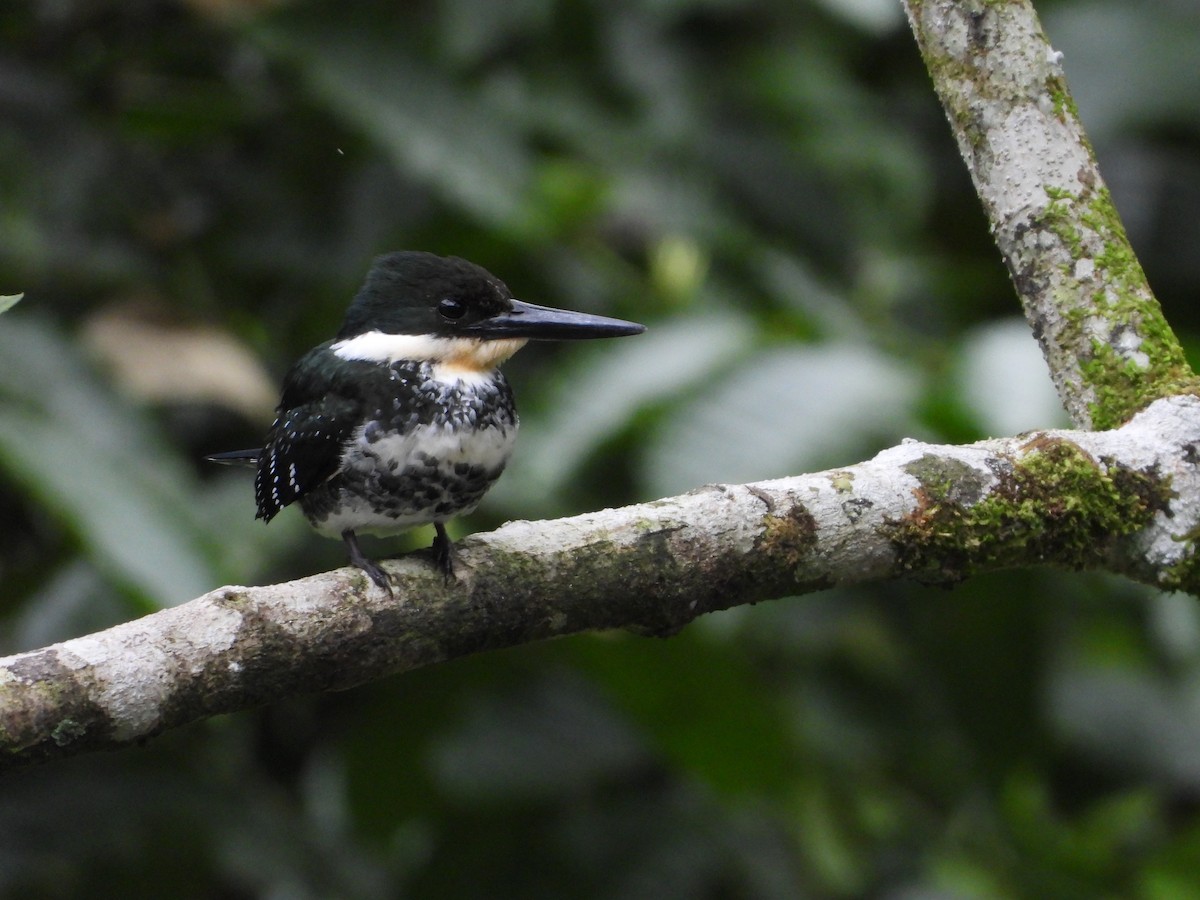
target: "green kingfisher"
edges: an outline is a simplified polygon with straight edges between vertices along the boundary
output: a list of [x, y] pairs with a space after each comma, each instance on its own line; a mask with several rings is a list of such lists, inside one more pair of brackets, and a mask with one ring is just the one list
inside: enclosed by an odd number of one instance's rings
[[530, 340], [569, 340], [633, 335], [644, 331], [642, 324], [542, 306], [515, 300], [506, 284], [479, 266], [459, 258], [405, 250], [377, 257], [335, 337], [309, 351], [286, 373], [276, 417], [262, 448], [209, 455], [213, 462], [254, 464], [257, 517], [267, 522], [295, 501], [319, 533], [344, 540], [351, 561], [384, 590], [391, 590], [383, 570], [360, 550], [357, 534], [390, 535], [419, 525], [434, 524], [434, 559], [448, 579], [453, 573], [453, 550], [444, 522], [473, 510], [507, 465], [519, 425], [512, 392], [498, 366]]

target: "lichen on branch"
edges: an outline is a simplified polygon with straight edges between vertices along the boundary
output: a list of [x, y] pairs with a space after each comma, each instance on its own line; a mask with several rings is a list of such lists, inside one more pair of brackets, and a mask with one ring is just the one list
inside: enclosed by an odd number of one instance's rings
[[0, 660], [0, 768], [134, 743], [185, 723], [303, 693], [340, 689], [451, 658], [586, 631], [622, 628], [644, 634], [669, 635], [704, 613], [836, 586], [901, 578], [950, 582], [974, 573], [1033, 563], [1119, 572], [1157, 586], [1200, 592], [1195, 542], [1200, 526], [1200, 471], [1193, 461], [1200, 442], [1200, 399], [1179, 397], [1156, 402], [1120, 429], [1101, 432], [1046, 432], [958, 447], [907, 441], [863, 463], [837, 470], [746, 485], [712, 485], [662, 500], [550, 522], [518, 522], [460, 541], [457, 578], [447, 583], [423, 553], [383, 564], [393, 579], [395, 597], [375, 587], [358, 569], [345, 569], [278, 586], [221, 588], [192, 602], [86, 637]]
[[1079, 428], [1114, 428], [1155, 399], [1182, 393], [1200, 394], [1200, 388], [1138, 262], [1099, 169], [1065, 80], [1061, 55], [1052, 48], [1028, 0], [999, 3], [986, 0], [908, 0], [904, 3], [921, 51], [1035, 336], [1039, 340], [1064, 407]]
[[[1102, 567], [1115, 539], [1144, 529], [1155, 515], [1168, 510], [1172, 496], [1171, 479], [1152, 469], [1129, 468], [1113, 460], [1097, 461], [1069, 439], [1038, 435], [1025, 444], [1026, 455], [995, 471], [997, 481], [978, 502], [964, 502], [963, 480], [948, 471], [945, 491], [934, 480], [920, 510], [897, 526], [895, 540], [902, 567], [927, 580], [950, 582], [961, 580], [977, 571], [1049, 561], [1072, 570]], [[921, 459], [908, 468], [929, 474], [937, 461]]]

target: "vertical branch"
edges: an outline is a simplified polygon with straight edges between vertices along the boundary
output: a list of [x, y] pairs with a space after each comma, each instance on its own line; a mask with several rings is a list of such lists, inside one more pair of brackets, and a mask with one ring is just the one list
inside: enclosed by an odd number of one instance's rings
[[1029, 0], [903, 0], [909, 21], [1030, 323], [1047, 359], [1059, 396], [1072, 419], [1080, 428], [1114, 428], [1154, 399], [1178, 393], [1200, 393], [1200, 388], [1131, 248], [1066, 85], [1059, 54], [1050, 46]]

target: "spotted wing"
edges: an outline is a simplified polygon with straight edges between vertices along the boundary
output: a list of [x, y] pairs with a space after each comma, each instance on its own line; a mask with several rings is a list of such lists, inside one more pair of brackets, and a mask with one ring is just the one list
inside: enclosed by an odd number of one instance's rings
[[282, 508], [296, 501], [337, 473], [344, 448], [360, 418], [360, 402], [340, 393], [330, 391], [314, 396], [302, 387], [308, 382], [305, 359], [287, 375], [277, 419], [270, 429], [266, 443], [258, 459], [255, 485], [258, 517], [269, 522]]

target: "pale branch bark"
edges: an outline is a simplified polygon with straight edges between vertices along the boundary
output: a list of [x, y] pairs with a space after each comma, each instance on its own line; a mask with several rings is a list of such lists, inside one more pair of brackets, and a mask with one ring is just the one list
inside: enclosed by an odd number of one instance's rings
[[1120, 429], [1107, 432], [1042, 432], [959, 447], [909, 441], [846, 469], [747, 485], [712, 485], [679, 497], [550, 522], [514, 522], [459, 543], [458, 578], [446, 583], [423, 552], [385, 565], [397, 589], [393, 599], [355, 570], [345, 569], [275, 586], [222, 588], [183, 605], [99, 633], [0, 660], [0, 767], [10, 767], [96, 749], [126, 746], [191, 721], [301, 693], [340, 689], [462, 655], [590, 630], [623, 628], [668, 635], [703, 613], [833, 586], [906, 577], [951, 583], [972, 573], [1036, 561], [1075, 568], [1105, 568], [1164, 588], [1197, 588], [1191, 536], [1200, 521], [1200, 399], [1181, 397], [1157, 402]]
[[1068, 91], [1059, 53], [1052, 49], [1028, 0], [905, 0], [904, 4], [922, 54], [1031, 325], [1047, 359], [1056, 388], [1073, 422], [1080, 428], [1115, 427], [1155, 398], [1200, 390], [1134, 255]]

